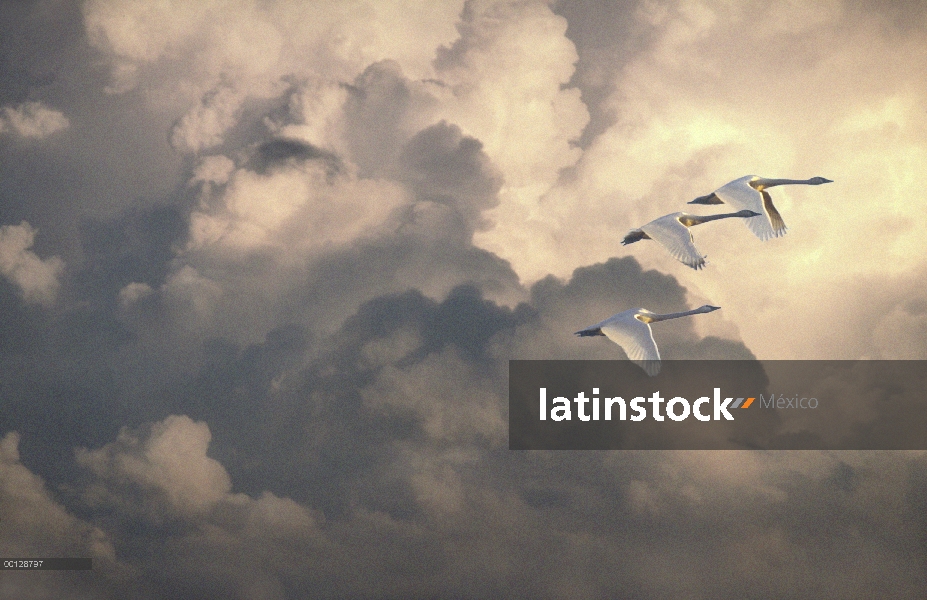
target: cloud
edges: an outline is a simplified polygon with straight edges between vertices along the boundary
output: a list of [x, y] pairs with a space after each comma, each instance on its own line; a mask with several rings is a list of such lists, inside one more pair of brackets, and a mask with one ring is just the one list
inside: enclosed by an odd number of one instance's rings
[[[11, 262], [24, 272], [53, 274], [57, 311], [37, 310], [16, 277], [0, 286], [0, 431], [23, 434], [0, 476], [4, 518], [17, 517], [7, 540], [48, 539], [48, 551], [90, 552], [88, 539], [102, 541], [117, 559], [90, 574], [81, 593], [57, 580], [36, 594], [99, 597], [488, 597], [668, 597], [684, 589], [699, 597], [872, 597], [887, 587], [913, 597], [924, 587], [923, 509], [927, 478], [922, 453], [509, 452], [505, 443], [507, 360], [514, 358], [623, 359], [621, 348], [603, 339], [578, 339], [572, 332], [632, 306], [668, 313], [711, 302], [722, 311], [653, 325], [664, 358], [923, 358], [922, 239], [916, 219], [923, 122], [917, 75], [924, 56], [923, 12], [905, 4], [833, 2], [815, 5], [696, 2], [388, 2], [308, 3], [214, 0], [192, 3], [94, 0], [50, 14], [0, 7], [0, 27], [12, 36], [21, 22], [70, 36], [51, 50], [21, 36], [23, 62], [0, 67], [10, 108], [39, 96], [68, 116], [72, 126], [52, 144], [6, 144], [0, 180], [1, 208], [43, 231], [37, 251], [29, 225], [3, 229]], [[623, 233], [739, 175], [754, 171], [771, 176], [827, 176], [836, 182], [820, 188], [776, 188], [772, 194], [791, 229], [788, 237], [761, 244], [739, 223], [720, 222], [694, 232], [711, 265], [695, 274], [650, 242], [620, 248]], [[25, 586], [0, 592], [23, 597]]]
[[52, 257], [44, 260], [28, 249], [32, 247], [37, 230], [24, 221], [19, 226], [7, 225], [0, 228], [0, 272], [12, 282], [18, 286], [27, 302], [49, 306], [54, 304], [60, 285], [59, 279], [64, 270], [64, 263], [59, 257]]
[[[561, 2], [555, 10], [571, 19], [566, 35], [576, 43], [580, 58], [574, 83], [598, 104], [590, 107], [597, 120], [584, 137], [582, 158], [544, 198], [544, 223], [515, 220], [503, 230], [508, 240], [530, 235], [531, 242], [491, 247], [529, 281], [550, 272], [565, 277], [577, 266], [631, 253], [648, 267], [675, 274], [692, 291], [723, 307], [750, 348], [762, 358], [805, 358], [858, 357], [833, 340], [828, 330], [833, 309], [844, 301], [846, 281], [890, 271], [897, 274], [918, 269], [922, 234], [903, 214], [920, 206], [909, 176], [924, 157], [919, 141], [924, 119], [913, 77], [897, 71], [892, 56], [905, 51], [917, 65], [924, 61], [923, 27], [901, 27], [899, 22], [922, 23], [919, 13], [903, 3], [875, 11], [871, 4], [835, 2], [799, 8], [785, 2], [734, 7], [712, 2], [629, 3], [609, 9]], [[711, 263], [706, 273], [688, 273], [645, 243], [622, 249], [616, 243], [624, 232], [665, 213], [691, 209], [682, 203], [747, 173], [801, 178], [824, 174], [837, 182], [830, 188], [781, 187], [770, 191], [791, 230], [787, 237], [762, 245], [729, 222], [692, 232]], [[874, 253], [861, 237], [893, 240]], [[811, 286], [819, 291], [811, 296], [803, 292]], [[763, 27], [746, 26], [761, 18]]]
[[[126, 573], [116, 562], [113, 540], [100, 528], [87, 523], [72, 514], [56, 501], [41, 479], [26, 468], [20, 461], [19, 446], [20, 436], [15, 432], [7, 432], [0, 440], [0, 509], [3, 525], [0, 535], [0, 552], [5, 558], [68, 557], [82, 557], [91, 558], [97, 571], [117, 580]], [[42, 571], [43, 577], [35, 578], [33, 573], [7, 571], [0, 588], [4, 595], [27, 598], [45, 597], [74, 592], [79, 597], [92, 597], [101, 592], [107, 597], [106, 586], [96, 586], [74, 573]]]
[[172, 416], [153, 427], [147, 439], [143, 440], [124, 429], [115, 443], [94, 451], [82, 450], [77, 453], [77, 463], [89, 469], [100, 479], [120, 480], [162, 492], [165, 496], [165, 504], [172, 509], [183, 512], [196, 512], [209, 509], [231, 490], [231, 483], [226, 472], [218, 463], [206, 457], [210, 434], [207, 424], [194, 422], [188, 418]]
[[[334, 6], [282, 3], [266, 4], [249, 0], [218, 0], [188, 5], [179, 1], [155, 5], [129, 0], [94, 0], [83, 4], [83, 14], [90, 43], [108, 56], [111, 62], [110, 92], [123, 93], [140, 85], [156, 94], [163, 101], [170, 101], [159, 87], [171, 79], [180, 80], [187, 91], [208, 89], [224, 74], [246, 85], [250, 92], [267, 91], [271, 81], [285, 75], [315, 71], [348, 81], [368, 65], [389, 56], [416, 72], [417, 77], [428, 77], [432, 49], [454, 36], [453, 22], [460, 9], [460, 2], [352, 3]], [[176, 61], [184, 62], [189, 68], [181, 74]]]
[[[80, 556], [93, 558], [94, 570], [82, 578], [67, 574], [47, 574], [40, 585], [12, 573], [4, 579], [3, 590], [31, 597], [38, 589], [57, 595], [66, 589], [83, 597], [115, 597], [127, 594], [156, 598], [164, 594], [226, 590], [252, 597], [286, 597], [282, 592], [287, 571], [293, 571], [293, 557], [319, 552], [325, 547], [316, 514], [292, 501], [266, 492], [256, 499], [229, 493], [230, 481], [222, 465], [206, 456], [210, 435], [208, 427], [183, 416], [171, 416], [141, 434], [123, 429], [116, 441], [96, 450], [78, 449], [75, 461], [93, 476], [83, 494], [84, 507], [97, 516], [107, 515], [98, 528], [67, 513], [45, 490], [40, 479], [19, 463], [17, 433], [8, 433], [0, 443], [0, 497], [5, 523], [0, 539], [5, 556]], [[131, 533], [122, 526], [134, 527], [152, 534], [166, 527], [175, 529], [175, 539], [170, 548], [135, 548]], [[271, 575], [251, 558], [245, 561], [229, 543], [233, 538], [250, 545], [265, 560], [277, 565]], [[142, 574], [149, 567], [155, 568], [151, 577]]]
[[[513, 337], [499, 349], [499, 356], [522, 359], [614, 359], [625, 356], [620, 347], [602, 338], [577, 338], [573, 332], [598, 322], [622, 310], [639, 307], [659, 313], [676, 312], [690, 309], [694, 303], [688, 290], [673, 277], [653, 270], [643, 270], [637, 260], [629, 258], [612, 258], [605, 262], [576, 269], [567, 282], [551, 275], [531, 286], [531, 304], [539, 316], [532, 325], [515, 331]], [[698, 333], [698, 323], [706, 316], [698, 316], [672, 322], [668, 327], [653, 326], [654, 336], [663, 357], [667, 359], [704, 358], [709, 356], [728, 359], [753, 357], [749, 349], [739, 342]], [[723, 309], [707, 319], [721, 321], [725, 318]]]
[[0, 133], [8, 132], [29, 139], [42, 139], [69, 127], [69, 121], [62, 112], [47, 107], [40, 102], [28, 101], [14, 108], [10, 106], [3, 107], [0, 117]]
[[220, 85], [217, 89], [212, 90], [203, 97], [200, 105], [187, 112], [173, 128], [170, 138], [171, 145], [176, 149], [182, 151], [199, 152], [217, 145], [223, 141], [225, 132], [237, 123], [240, 109], [244, 98], [229, 85]]
[[[927, 481], [922, 456], [899, 454], [890, 459], [883, 453], [653, 453], [469, 453], [428, 448], [413, 438], [397, 441], [387, 466], [353, 472], [355, 504], [346, 515], [329, 520], [298, 502], [266, 492], [255, 497], [219, 491], [227, 487], [181, 478], [180, 482], [163, 479], [165, 464], [190, 472], [174, 460], [180, 457], [223, 474], [222, 466], [205, 456], [207, 427], [174, 415], [141, 434], [129, 434], [141, 447], [156, 448], [168, 437], [180, 444], [161, 453], [171, 460], [139, 461], [139, 451], [123, 445], [127, 437], [82, 456], [107, 456], [103, 470], [91, 468], [90, 490], [96, 490], [88, 518], [101, 524], [100, 535], [114, 540], [122, 569], [95, 569], [88, 584], [99, 590], [111, 586], [156, 597], [190, 592], [288, 598], [312, 590], [321, 595], [399, 593], [413, 596], [470, 592], [475, 596], [518, 587], [534, 596], [553, 597], [568, 589], [585, 597], [615, 594], [632, 589], [640, 597], [658, 597], [684, 586], [711, 597], [732, 598], [745, 594], [818, 595], [837, 589], [846, 597], [867, 597], [890, 579], [894, 590], [917, 590], [923, 559], [916, 535], [884, 537], [900, 523], [916, 531], [925, 524], [917, 508]], [[211, 490], [209, 510], [181, 511], [164, 491], [177, 488]], [[111, 469], [119, 460], [134, 467], [118, 471], [136, 483], [146, 482], [147, 496], [130, 495]], [[393, 504], [371, 508], [370, 490], [385, 492]], [[873, 512], [869, 505], [891, 488], [894, 501]], [[163, 513], [140, 513], [138, 508], [154, 501]], [[421, 508], [410, 513], [397, 510], [402, 500]], [[13, 508], [26, 510], [26, 501], [15, 498]], [[865, 556], [864, 568], [845, 569]], [[250, 549], [243, 561], [241, 547]]]
[[[544, 235], [553, 224], [542, 199], [555, 185], [563, 170], [575, 165], [582, 152], [575, 145], [590, 117], [577, 89], [568, 87], [577, 57], [575, 46], [563, 35], [568, 24], [544, 3], [467, 2], [458, 25], [460, 36], [454, 43], [438, 50], [435, 65], [439, 79], [445, 85], [435, 92], [443, 102], [438, 114], [482, 142], [487, 155], [500, 170], [505, 182], [500, 192], [500, 205], [486, 216], [496, 224], [477, 235], [476, 243], [513, 263], [521, 276], [530, 281], [551, 272], [534, 259], [543, 255], [541, 247], [548, 242]], [[551, 245], [543, 251], [554, 251]]]
[[21, 464], [18, 449], [20, 437], [16, 432], [9, 432], [0, 441], [0, 457], [2, 464], [3, 475], [0, 479], [4, 506], [4, 556], [15, 556], [24, 557], [36, 552], [46, 556], [65, 556], [77, 551], [92, 551], [98, 556], [112, 557], [113, 549], [101, 531], [87, 527], [56, 503], [45, 487], [41, 479], [31, 473]]
[[471, 137], [464, 137], [459, 128], [443, 121], [421, 131], [411, 138], [405, 147], [400, 159], [405, 169], [405, 179], [421, 201], [435, 202], [439, 204], [451, 202], [454, 209], [467, 221], [466, 228], [472, 231], [480, 225], [479, 216], [482, 211], [495, 206], [499, 203], [497, 195], [502, 185], [502, 177], [483, 151], [482, 143]]

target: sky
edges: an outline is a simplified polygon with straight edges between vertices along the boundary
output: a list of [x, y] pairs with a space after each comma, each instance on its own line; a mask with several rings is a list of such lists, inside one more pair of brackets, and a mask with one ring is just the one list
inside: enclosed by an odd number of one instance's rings
[[[0, 598], [418, 598], [422, 597], [641, 598], [858, 598], [919, 596], [927, 587], [927, 459], [923, 452], [556, 452], [508, 450], [508, 359], [623, 359], [617, 345], [572, 333], [630, 307], [670, 313], [712, 303], [720, 311], [653, 326], [665, 359], [927, 359], [927, 221], [911, 218], [927, 206], [917, 180], [927, 169], [927, 10], [916, 1], [526, 0], [288, 2], [269, 0], [41, 0], [0, 4], [0, 556], [90, 556], [93, 572], [0, 573]], [[694, 272], [653, 242], [621, 246], [626, 232], [670, 211], [712, 212], [685, 203], [745, 174], [779, 178], [827, 177], [827, 186], [781, 186], [770, 192], [790, 231], [763, 243], [732, 218], [693, 230], [708, 267]]]

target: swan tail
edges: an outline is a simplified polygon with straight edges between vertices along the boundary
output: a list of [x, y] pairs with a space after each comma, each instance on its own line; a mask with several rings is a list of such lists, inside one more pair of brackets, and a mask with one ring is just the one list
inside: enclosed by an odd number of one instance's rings
[[589, 328], [591, 329], [586, 329], [575, 332], [575, 335], [582, 337], [595, 336], [604, 336], [600, 328]]
[[649, 239], [649, 236], [640, 229], [636, 229], [630, 231], [625, 237], [622, 241], [622, 245], [627, 245], [639, 241], [643, 239]]

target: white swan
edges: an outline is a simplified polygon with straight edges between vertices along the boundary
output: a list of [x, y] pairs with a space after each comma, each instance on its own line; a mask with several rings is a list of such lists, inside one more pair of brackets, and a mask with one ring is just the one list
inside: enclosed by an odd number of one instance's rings
[[701, 216], [679, 212], [666, 215], [630, 231], [623, 240], [621, 244], [626, 245], [645, 239], [653, 239], [668, 249], [672, 256], [684, 264], [696, 270], [703, 268], [705, 264], [705, 259], [696, 248], [689, 227], [714, 220], [734, 217], [749, 218], [761, 216], [759, 212], [745, 209], [735, 213]]
[[699, 308], [684, 312], [665, 314], [657, 314], [642, 308], [631, 309], [614, 315], [599, 323], [576, 332], [575, 335], [583, 337], [590, 336], [605, 336], [620, 346], [631, 360], [643, 368], [651, 377], [660, 372], [660, 355], [651, 330], [650, 323], [718, 310], [718, 306], [704, 305]]
[[745, 223], [755, 235], [762, 240], [785, 235], [787, 228], [781, 216], [774, 206], [771, 197], [765, 189], [781, 185], [801, 184], [808, 185], [819, 185], [833, 181], [822, 177], [815, 177], [805, 180], [781, 179], [769, 179], [751, 175], [747, 175], [726, 184], [708, 195], [699, 197], [688, 204], [720, 204], [725, 203], [735, 208], [752, 210], [763, 213], [766, 218], [749, 220]]

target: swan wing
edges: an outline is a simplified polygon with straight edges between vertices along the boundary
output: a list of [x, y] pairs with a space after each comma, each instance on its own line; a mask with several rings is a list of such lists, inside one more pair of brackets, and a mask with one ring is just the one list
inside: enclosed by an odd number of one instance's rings
[[705, 264], [705, 257], [701, 255], [695, 245], [694, 240], [688, 228], [678, 220], [678, 213], [661, 217], [641, 227], [642, 231], [665, 247], [675, 259], [696, 270], [703, 268]]
[[644, 360], [661, 360], [650, 326], [630, 315], [623, 315], [621, 319], [607, 320], [601, 327], [601, 331], [612, 341], [622, 347], [625, 352], [631, 360], [639, 361]]
[[632, 317], [620, 322], [608, 322], [600, 328], [602, 332], [606, 337], [620, 346], [625, 352], [630, 360], [642, 368], [651, 378], [660, 372], [660, 355], [649, 325]]
[[751, 186], [750, 182], [756, 176], [747, 176], [731, 182], [719, 189], [714, 193], [727, 204], [738, 211], [746, 209], [763, 214], [763, 216], [744, 219], [746, 225], [757, 237], [764, 241], [772, 237], [777, 237], [771, 219], [770, 214], [765, 205], [762, 193]]
[[763, 200], [763, 204], [765, 211], [769, 218], [775, 237], [779, 237], [783, 235], [787, 232], [787, 228], [780, 214], [773, 204], [772, 199], [768, 192], [762, 189], [761, 193]]

